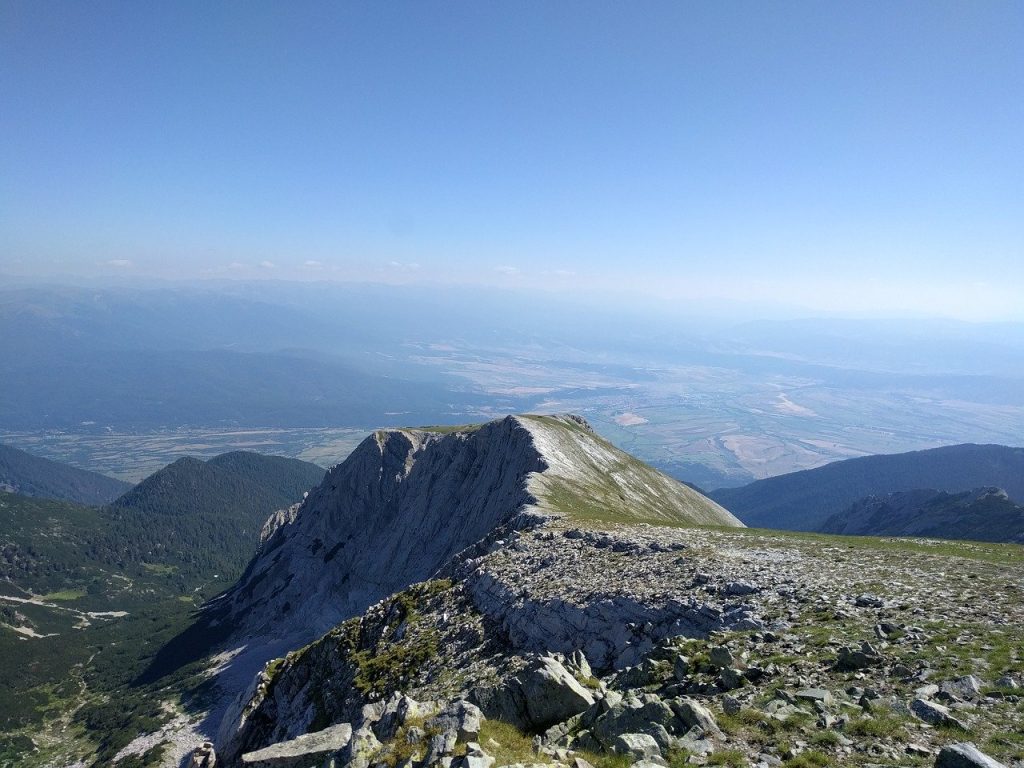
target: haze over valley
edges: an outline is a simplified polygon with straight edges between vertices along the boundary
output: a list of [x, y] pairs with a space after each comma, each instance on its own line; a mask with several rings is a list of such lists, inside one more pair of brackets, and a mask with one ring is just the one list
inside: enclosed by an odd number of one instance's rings
[[205, 457], [233, 449], [256, 449], [330, 465], [343, 459], [369, 427], [476, 422], [510, 412], [578, 412], [615, 443], [675, 476], [712, 490], [860, 455], [897, 452], [966, 442], [1019, 444], [1024, 431], [1024, 324], [976, 324], [945, 320], [783, 320], [735, 322], [728, 317], [702, 318], [660, 307], [644, 311], [604, 308], [580, 298], [512, 291], [363, 285], [245, 283], [146, 287], [24, 288], [0, 292], [0, 312], [10, 332], [0, 342], [5, 387], [0, 392], [0, 441], [134, 482], [185, 453]]

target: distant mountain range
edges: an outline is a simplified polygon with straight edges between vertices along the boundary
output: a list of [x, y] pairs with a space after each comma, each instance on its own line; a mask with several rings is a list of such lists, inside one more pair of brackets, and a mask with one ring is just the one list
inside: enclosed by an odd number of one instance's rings
[[[309, 462], [237, 451], [205, 461], [185, 457], [157, 472], [104, 506], [91, 506], [0, 491], [0, 659], [0, 730], [28, 725], [42, 716], [42, 704], [30, 698], [45, 685], [65, 680], [73, 668], [91, 660], [90, 689], [103, 692], [106, 686], [122, 686], [139, 674], [138, 660], [168, 640], [184, 624], [189, 612], [200, 602], [216, 594], [238, 577], [259, 542], [261, 529], [271, 513], [301, 501], [305, 492], [321, 483], [325, 470]], [[17, 451], [18, 467], [48, 468], [52, 473], [47, 484], [36, 476], [31, 487], [38, 490], [82, 489], [65, 478], [96, 477], [122, 487], [127, 485], [50, 461], [40, 460]], [[84, 708], [80, 716], [92, 722], [116, 716], [124, 701], [112, 700], [107, 710]], [[28, 489], [27, 472], [12, 475], [12, 485]], [[5, 764], [4, 745], [0, 739], [0, 764]]]
[[820, 528], [820, 532], [849, 535], [919, 536], [924, 537], [1024, 543], [1024, 507], [1010, 498], [1004, 490], [990, 487], [955, 493], [923, 489], [868, 497], [857, 502], [848, 509], [829, 518]]
[[[97, 598], [105, 592], [104, 582], [113, 589], [123, 569], [170, 573], [175, 587], [187, 592], [215, 577], [239, 572], [259, 540], [260, 531], [269, 514], [301, 500], [305, 491], [320, 483], [324, 469], [299, 460], [234, 451], [204, 462], [186, 456], [157, 472], [107, 505], [94, 507], [31, 498], [15, 493], [0, 494], [0, 576], [24, 592], [35, 594], [90, 588]], [[48, 461], [63, 471], [72, 468]]]
[[719, 489], [708, 494], [751, 527], [812, 531], [820, 529], [830, 517], [843, 512], [863, 498], [927, 488], [954, 493], [985, 487], [1003, 488], [1012, 498], [1024, 499], [1024, 449], [997, 445], [962, 444], [906, 453], [863, 457], [836, 462], [814, 469], [790, 473], [754, 482], [738, 488]]
[[111, 502], [131, 488], [130, 484], [98, 473], [80, 469], [63, 463], [42, 458], [12, 447], [0, 445], [0, 489], [26, 496], [67, 501], [89, 505], [97, 505]]

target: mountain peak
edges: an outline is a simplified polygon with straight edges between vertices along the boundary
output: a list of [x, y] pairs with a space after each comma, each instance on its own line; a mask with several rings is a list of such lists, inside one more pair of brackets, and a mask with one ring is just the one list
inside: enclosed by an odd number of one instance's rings
[[302, 645], [390, 594], [437, 574], [461, 553], [483, 542], [500, 540], [501, 532], [544, 525], [571, 527], [590, 523], [742, 526], [738, 520], [715, 503], [608, 444], [578, 416], [510, 416], [467, 427], [378, 430], [366, 438], [345, 461], [331, 469], [294, 514], [282, 515], [237, 584], [206, 609], [204, 620], [210, 627], [232, 627], [228, 645], [248, 645], [255, 658], [261, 645]]

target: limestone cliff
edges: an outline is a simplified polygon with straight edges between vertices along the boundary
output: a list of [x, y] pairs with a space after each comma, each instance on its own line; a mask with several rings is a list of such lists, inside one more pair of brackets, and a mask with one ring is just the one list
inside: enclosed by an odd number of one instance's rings
[[232, 626], [231, 641], [282, 636], [300, 636], [303, 643], [405, 586], [431, 577], [455, 555], [501, 526], [548, 518], [563, 518], [689, 524], [741, 525], [737, 519], [715, 503], [608, 444], [577, 417], [507, 417], [472, 428], [439, 431], [417, 430], [378, 431], [366, 439], [346, 461], [334, 467], [294, 514], [280, 516], [240, 581], [207, 611], [214, 620]]

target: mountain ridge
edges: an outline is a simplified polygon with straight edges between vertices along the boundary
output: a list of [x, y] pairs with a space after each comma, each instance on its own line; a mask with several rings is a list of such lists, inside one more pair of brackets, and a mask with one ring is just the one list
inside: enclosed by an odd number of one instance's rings
[[799, 471], [757, 481], [738, 488], [723, 488], [711, 492], [709, 497], [728, 508], [749, 526], [808, 531], [816, 530], [830, 516], [841, 512], [855, 502], [867, 496], [924, 488], [953, 492], [988, 486], [1004, 488], [1013, 498], [1024, 498], [1024, 448], [987, 444], [968, 443], [917, 451], [861, 457], [831, 463], [815, 469]]
[[97, 505], [111, 502], [131, 488], [131, 484], [99, 473], [78, 468], [66, 463], [43, 458], [14, 447], [0, 444], [0, 489], [31, 497], [46, 498], [90, 505]]
[[958, 493], [923, 489], [866, 497], [842, 512], [827, 519], [820, 528], [820, 532], [845, 535], [903, 536], [1000, 542], [1024, 543], [1024, 506], [1013, 501], [1002, 488], [986, 487]]
[[[228, 604], [236, 627], [246, 616], [286, 614], [301, 602], [304, 610], [314, 614], [320, 632], [356, 611], [409, 584], [429, 577], [454, 555], [519, 517], [519, 523], [560, 516], [584, 519], [631, 520], [636, 522], [741, 525], [727, 510], [606, 443], [579, 417], [511, 416], [467, 428], [378, 430], [363, 441], [343, 463], [332, 468], [298, 511], [266, 539], [241, 580], [212, 611], [222, 612]], [[315, 571], [308, 574], [295, 565], [308, 561], [310, 566], [332, 563], [331, 574], [347, 556], [356, 558], [332, 590], [347, 597], [329, 599], [323, 580], [335, 577]], [[251, 601], [257, 580], [272, 584], [288, 582], [285, 590], [273, 589], [273, 604]], [[387, 563], [388, 577], [377, 574], [376, 559]], [[455, 532], [447, 526], [453, 521], [466, 527]], [[368, 540], [379, 533], [383, 538], [379, 545]], [[447, 518], [437, 517], [441, 508], [447, 509]], [[280, 551], [291, 542], [287, 555]], [[642, 504], [643, 513], [631, 511]]]

